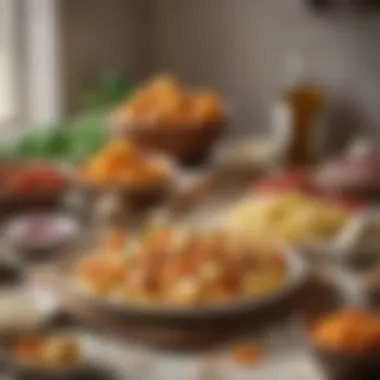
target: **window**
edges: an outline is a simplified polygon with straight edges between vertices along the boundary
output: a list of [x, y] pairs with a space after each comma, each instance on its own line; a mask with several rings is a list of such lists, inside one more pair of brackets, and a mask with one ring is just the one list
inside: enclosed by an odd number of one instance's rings
[[16, 35], [15, 30], [15, 8], [13, 0], [0, 0], [0, 124], [6, 124], [11, 122], [16, 116], [16, 93], [15, 56], [15, 39]]

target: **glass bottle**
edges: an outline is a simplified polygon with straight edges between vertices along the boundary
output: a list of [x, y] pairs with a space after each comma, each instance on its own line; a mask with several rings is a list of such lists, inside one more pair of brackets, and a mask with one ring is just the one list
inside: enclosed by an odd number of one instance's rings
[[312, 164], [316, 159], [318, 154], [317, 149], [320, 138], [321, 129], [321, 117], [325, 108], [326, 100], [325, 88], [312, 78], [311, 71], [311, 66], [307, 56], [298, 52], [293, 52], [288, 58], [285, 68], [285, 80], [279, 95], [279, 99], [275, 109], [275, 127], [277, 131], [277, 135], [283, 145], [284, 160], [286, 164], [300, 166]]

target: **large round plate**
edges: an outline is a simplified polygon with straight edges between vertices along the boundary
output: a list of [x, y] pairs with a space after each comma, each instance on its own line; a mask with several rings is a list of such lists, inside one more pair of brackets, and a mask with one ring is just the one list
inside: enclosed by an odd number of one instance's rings
[[121, 317], [146, 320], [147, 319], [152, 319], [156, 322], [160, 320], [193, 320], [222, 318], [235, 316], [242, 313], [260, 311], [271, 305], [278, 303], [299, 289], [306, 279], [307, 269], [304, 261], [297, 253], [290, 249], [283, 249], [288, 269], [285, 280], [282, 286], [276, 291], [267, 296], [258, 298], [248, 298], [223, 304], [217, 305], [189, 307], [175, 307], [167, 306], [163, 307], [155, 306], [142, 306], [134, 304], [127, 305], [110, 300], [104, 300], [88, 294], [82, 290], [71, 280], [69, 275], [70, 261], [62, 262], [53, 268], [50, 278], [49, 285], [50, 289], [54, 289], [56, 294], [65, 302], [74, 303], [84, 308], [87, 308], [111, 315]]

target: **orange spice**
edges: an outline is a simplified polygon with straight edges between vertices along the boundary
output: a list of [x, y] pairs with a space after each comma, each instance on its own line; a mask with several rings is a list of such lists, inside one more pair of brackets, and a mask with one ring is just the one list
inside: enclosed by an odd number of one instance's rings
[[249, 365], [259, 364], [262, 360], [263, 352], [261, 347], [255, 344], [251, 343], [245, 343], [236, 346], [232, 348], [231, 353], [231, 357], [234, 362], [240, 365], [248, 366]]

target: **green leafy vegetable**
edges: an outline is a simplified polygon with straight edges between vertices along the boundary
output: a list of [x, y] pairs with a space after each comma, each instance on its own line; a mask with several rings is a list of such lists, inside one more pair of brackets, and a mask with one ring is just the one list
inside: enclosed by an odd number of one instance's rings
[[74, 163], [83, 160], [100, 148], [108, 138], [106, 129], [108, 111], [128, 95], [128, 88], [127, 83], [123, 75], [115, 71], [107, 71], [101, 75], [96, 88], [84, 93], [82, 102], [84, 110], [80, 116], [69, 121], [58, 125], [47, 125], [31, 128], [5, 151], [0, 153], [1, 158], [20, 159], [40, 159], [58, 162]]

